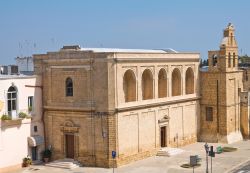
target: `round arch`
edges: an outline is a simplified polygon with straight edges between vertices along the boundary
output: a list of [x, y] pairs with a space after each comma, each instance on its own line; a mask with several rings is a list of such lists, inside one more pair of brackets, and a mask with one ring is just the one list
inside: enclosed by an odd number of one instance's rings
[[135, 75], [133, 71], [129, 69], [130, 70], [128, 70], [124, 73], [123, 80], [123, 86], [125, 102], [137, 101], [136, 100], [136, 79]]
[[152, 73], [149, 69], [145, 69], [143, 72], [142, 77], [142, 99], [144, 100], [153, 99], [153, 77]]
[[167, 74], [165, 69], [163, 68], [161, 68], [158, 74], [158, 98], [168, 97], [167, 96]]
[[188, 94], [193, 94], [194, 92], [194, 73], [192, 68], [190, 67], [186, 70], [185, 81], [185, 93]]
[[181, 74], [179, 69], [177, 68], [175, 68], [172, 72], [172, 96], [176, 96], [181, 95]]
[[73, 81], [71, 77], [67, 77], [65, 81], [65, 88], [66, 96], [73, 96], [73, 87], [74, 89], [73, 85]]

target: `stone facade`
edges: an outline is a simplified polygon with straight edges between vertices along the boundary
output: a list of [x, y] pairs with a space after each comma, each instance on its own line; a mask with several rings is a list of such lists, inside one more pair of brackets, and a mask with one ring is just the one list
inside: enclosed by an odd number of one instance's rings
[[249, 91], [247, 91], [239, 93], [241, 94], [241, 103], [240, 107], [241, 105], [240, 111], [241, 115], [240, 120], [240, 126], [241, 132], [242, 134], [245, 139], [249, 139], [250, 132], [249, 119], [250, 118], [249, 115], [249, 107], [250, 103], [249, 102], [250, 98], [250, 94]]
[[242, 67], [241, 70], [243, 70], [243, 87], [244, 91], [250, 91], [250, 69], [248, 68]]
[[46, 145], [52, 145], [53, 153], [53, 159], [58, 159], [70, 157], [90, 166], [111, 167], [113, 163], [111, 152], [116, 150], [117, 154], [115, 161], [116, 166], [156, 154], [157, 150], [161, 147], [177, 147], [196, 142], [199, 129], [199, 78], [199, 53], [180, 53], [161, 50], [137, 50], [115, 49], [82, 49], [76, 46], [68, 46], [58, 51], [40, 55], [34, 55], [34, 65], [35, 74], [42, 76], [43, 84], [43, 98], [46, 138]]
[[242, 139], [242, 135], [240, 129], [240, 92], [243, 91], [243, 85], [242, 80], [243, 72], [238, 69], [238, 49], [234, 33], [234, 28], [232, 24], [229, 24], [224, 31], [223, 39], [220, 46], [220, 50], [216, 51], [208, 51], [209, 62], [209, 66], [208, 71], [201, 71], [201, 128], [199, 140], [207, 142], [220, 142], [231, 143]]

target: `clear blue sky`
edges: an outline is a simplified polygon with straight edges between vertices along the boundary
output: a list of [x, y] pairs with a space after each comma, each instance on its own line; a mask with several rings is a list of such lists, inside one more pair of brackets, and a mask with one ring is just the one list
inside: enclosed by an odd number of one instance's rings
[[222, 31], [229, 22], [233, 23], [236, 29], [236, 33], [239, 49], [239, 53], [246, 54], [250, 54], [250, 1], [246, 0], [209, 0], [205, 1], [199, 0], [122, 0], [42, 0], [4, 0], [0, 2], [0, 64], [14, 64], [14, 58], [18, 56], [29, 56], [33, 54], [42, 53], [59, 50], [64, 45], [78, 44], [84, 47], [105, 47], [128, 48], [144, 48], [148, 49], [163, 48], [172, 48], [178, 51], [200, 52], [202, 58], [207, 58], [207, 50], [218, 49], [222, 36]]

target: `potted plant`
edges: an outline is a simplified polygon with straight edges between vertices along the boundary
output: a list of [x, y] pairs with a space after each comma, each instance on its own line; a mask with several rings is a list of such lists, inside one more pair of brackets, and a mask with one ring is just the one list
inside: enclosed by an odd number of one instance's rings
[[11, 117], [8, 115], [4, 114], [1, 116], [1, 120], [11, 120]]
[[45, 149], [43, 152], [43, 158], [45, 163], [47, 163], [51, 157], [52, 152], [51, 151], [50, 149]]
[[23, 118], [21, 119], [27, 118], [27, 119], [32, 117], [27, 114], [23, 112], [21, 112], [18, 114], [19, 118]]
[[31, 165], [32, 163], [32, 161], [30, 157], [28, 156], [26, 157], [24, 157], [23, 160], [22, 166], [25, 167], [27, 167]]
[[23, 120], [19, 118], [17, 119], [12, 119], [12, 117], [10, 115], [4, 114], [1, 116], [1, 120], [3, 124], [3, 126], [8, 127], [6, 126], [16, 125], [20, 125], [22, 121]]
[[28, 116], [26, 113], [22, 112], [21, 112], [17, 115], [19, 115], [19, 118], [27, 118]]

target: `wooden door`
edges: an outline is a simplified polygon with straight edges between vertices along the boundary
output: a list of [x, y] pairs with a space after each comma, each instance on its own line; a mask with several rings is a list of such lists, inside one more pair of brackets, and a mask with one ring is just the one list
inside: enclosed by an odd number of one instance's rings
[[32, 159], [33, 161], [37, 160], [37, 147], [35, 146], [36, 147], [32, 147]]
[[65, 134], [66, 144], [66, 158], [74, 158], [74, 135], [71, 135], [67, 134], [66, 136]]
[[166, 147], [166, 127], [164, 126], [165, 127], [161, 127], [161, 147]]

